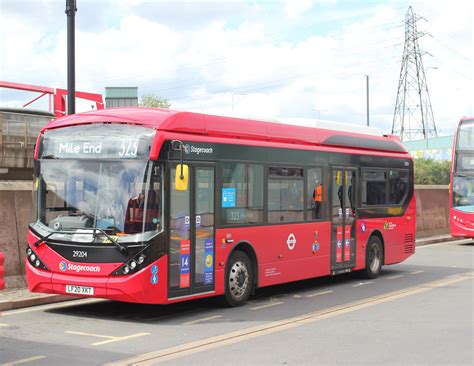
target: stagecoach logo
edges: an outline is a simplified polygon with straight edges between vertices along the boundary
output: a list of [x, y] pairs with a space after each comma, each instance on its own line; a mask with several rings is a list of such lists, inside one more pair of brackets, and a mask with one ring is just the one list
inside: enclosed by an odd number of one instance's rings
[[100, 266], [80, 265], [75, 264], [71, 263], [66, 263], [65, 261], [61, 261], [59, 264], [59, 269], [63, 272], [67, 270], [77, 272], [75, 273], [86, 272], [90, 272], [99, 273], [100, 271]]
[[287, 245], [290, 250], [293, 250], [295, 246], [297, 241], [295, 235], [292, 233], [289, 234], [287, 241]]
[[384, 230], [392, 230], [396, 229], [396, 224], [388, 221], [385, 221], [384, 224]]
[[62, 271], [66, 271], [67, 267], [67, 266], [66, 262], [62, 261], [61, 261], [59, 265], [60, 270]]
[[211, 147], [197, 147], [192, 145], [186, 144], [187, 145], [183, 145], [185, 154], [190, 154], [192, 153], [197, 155], [204, 154], [212, 154], [213, 152], [213, 148]]

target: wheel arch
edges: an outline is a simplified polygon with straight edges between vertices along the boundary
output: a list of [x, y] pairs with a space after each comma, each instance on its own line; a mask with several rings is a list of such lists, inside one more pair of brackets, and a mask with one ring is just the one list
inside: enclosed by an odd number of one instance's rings
[[231, 255], [236, 251], [241, 251], [245, 253], [250, 259], [254, 276], [253, 291], [258, 287], [258, 259], [255, 250], [251, 244], [247, 241], [240, 241], [235, 245], [229, 253], [227, 257], [226, 264], [228, 266]]
[[[377, 237], [380, 239], [382, 246], [382, 264], [385, 265], [385, 242], [382, 234], [379, 229], [374, 229], [370, 234], [367, 241], [366, 246], [367, 247], [372, 237]], [[367, 258], [364, 259], [367, 261]]]

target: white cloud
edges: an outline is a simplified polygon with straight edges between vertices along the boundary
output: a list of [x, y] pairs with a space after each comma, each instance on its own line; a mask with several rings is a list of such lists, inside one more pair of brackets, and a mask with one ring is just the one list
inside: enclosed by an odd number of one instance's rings
[[299, 17], [302, 14], [308, 10], [313, 6], [313, 0], [286, 0], [285, 5], [285, 12], [288, 17], [293, 18]]
[[[154, 93], [170, 99], [174, 108], [218, 114], [232, 114], [232, 98], [235, 114], [255, 116], [325, 118], [365, 124], [365, 74], [370, 74], [370, 96], [371, 122], [388, 132], [391, 128], [403, 47], [405, 9], [388, 5], [372, 6], [352, 15], [349, 9], [325, 16], [322, 2], [302, 1], [288, 1], [271, 13], [277, 18], [269, 19], [262, 6], [253, 4], [247, 8], [247, 18], [242, 21], [231, 17], [206, 21], [202, 19], [188, 31], [174, 27], [172, 21], [164, 23], [134, 13], [132, 8], [146, 9], [148, 2], [134, 1], [120, 4], [128, 13], [113, 12], [118, 18], [99, 29], [80, 28], [76, 33], [77, 51], [77, 88], [86, 91], [103, 93], [105, 86], [139, 86], [139, 94]], [[428, 84], [438, 129], [449, 133], [463, 114], [473, 114], [472, 93], [472, 4], [457, 1], [455, 7], [441, 1], [415, 2], [415, 11], [429, 19], [429, 23], [418, 23], [435, 38], [425, 37], [420, 38], [420, 46], [435, 56], [424, 56], [425, 67], [434, 66], [438, 69], [427, 69]], [[47, 22], [33, 23], [17, 13], [4, 16], [0, 12], [0, 79], [65, 88], [66, 82], [66, 35], [64, 27], [56, 29]], [[318, 21], [331, 18], [330, 32], [310, 23], [298, 28], [294, 17], [303, 17], [318, 5]], [[285, 29], [279, 31], [279, 23], [287, 21], [286, 16], [294, 18]], [[284, 32], [289, 30], [295, 33], [294, 38]]]

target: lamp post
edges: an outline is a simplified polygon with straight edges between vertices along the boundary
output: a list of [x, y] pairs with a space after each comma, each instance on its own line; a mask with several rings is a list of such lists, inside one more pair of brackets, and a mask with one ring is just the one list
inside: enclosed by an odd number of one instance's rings
[[67, 16], [67, 89], [68, 87], [67, 114], [69, 115], [75, 113], [75, 14], [77, 10], [76, 4], [76, 0], [66, 0], [66, 7], [65, 12]]

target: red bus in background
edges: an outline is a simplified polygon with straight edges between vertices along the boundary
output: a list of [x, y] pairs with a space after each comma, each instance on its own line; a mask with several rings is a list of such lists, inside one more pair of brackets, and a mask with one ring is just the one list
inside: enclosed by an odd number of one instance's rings
[[396, 137], [384, 135], [377, 129], [318, 121], [315, 128], [167, 110], [132, 108], [96, 111], [60, 118], [47, 125], [39, 135], [35, 157], [35, 170], [37, 193], [37, 220], [29, 226], [26, 270], [29, 290], [39, 292], [90, 296], [129, 302], [163, 304], [222, 294], [230, 306], [243, 305], [256, 288], [293, 281], [357, 271], [370, 278], [378, 277], [382, 266], [401, 262], [415, 252], [415, 209], [413, 160]]
[[454, 137], [452, 153], [452, 162], [450, 186], [450, 218], [451, 236], [458, 237], [474, 238], [474, 117], [464, 117], [460, 121]]

